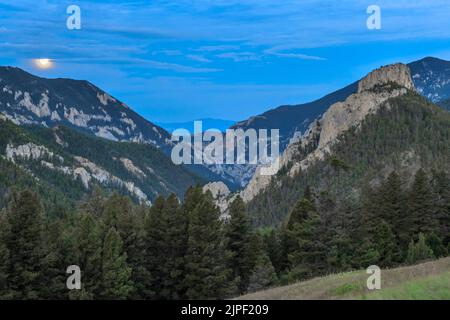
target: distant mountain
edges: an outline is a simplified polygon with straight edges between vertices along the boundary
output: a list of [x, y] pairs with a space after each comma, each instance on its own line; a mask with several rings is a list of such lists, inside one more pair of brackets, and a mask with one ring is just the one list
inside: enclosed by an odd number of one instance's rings
[[[122, 102], [87, 81], [67, 79], [49, 79], [37, 77], [15, 67], [0, 67], [0, 113], [17, 125], [37, 125], [50, 128], [55, 126], [62, 125], [82, 132], [113, 141], [132, 142], [151, 145], [162, 150], [166, 155], [170, 155], [173, 144], [170, 140], [171, 136], [169, 132], [145, 119], [135, 112]], [[209, 181], [224, 181], [231, 189], [235, 189], [237, 185], [210, 171], [207, 167], [200, 165], [188, 165], [187, 169]]]
[[[358, 82], [355, 82], [320, 99], [306, 104], [281, 106], [256, 116], [252, 117], [247, 120], [236, 123], [232, 128], [253, 129], [280, 129], [280, 148], [283, 152], [289, 144], [302, 136], [308, 129], [313, 122], [321, 117], [328, 108], [335, 103], [343, 101], [353, 94], [357, 92]], [[425, 58], [407, 65], [411, 71], [413, 82], [418, 92], [427, 98], [445, 109], [450, 110], [450, 62], [435, 58]], [[231, 179], [242, 186], [246, 186], [256, 169], [255, 165], [241, 165], [237, 167], [219, 166], [215, 168], [209, 168], [229, 180]]]
[[79, 200], [86, 194], [92, 192], [94, 187], [98, 186], [105, 190], [116, 191], [130, 196], [138, 202], [150, 203], [159, 195], [167, 195], [174, 192], [181, 198], [187, 188], [192, 185], [205, 182], [181, 166], [177, 166], [160, 150], [150, 144], [143, 144], [123, 142], [117, 142], [97, 137], [63, 126], [56, 126], [50, 129], [42, 126], [19, 126], [14, 124], [4, 116], [0, 114], [0, 198], [5, 199], [10, 192], [19, 185], [28, 186], [37, 184], [39, 190], [46, 190], [60, 197], [57, 201], [74, 201]]
[[414, 83], [418, 92], [434, 103], [438, 103], [445, 100], [450, 99], [450, 61], [447, 61], [432, 57], [428, 57], [409, 64]]
[[[344, 100], [357, 90], [357, 83], [354, 83], [344, 88], [313, 102], [299, 105], [288, 105], [282, 106], [246, 120], [234, 124], [230, 129], [253, 129], [257, 130], [262, 129], [279, 129], [280, 139], [280, 151], [282, 151], [287, 147], [294, 137], [300, 137], [314, 120], [319, 117], [331, 104]], [[230, 181], [242, 188], [246, 186], [253, 176], [257, 166], [249, 164], [231, 165], [211, 165], [207, 167], [226, 181]]]
[[[172, 147], [170, 133], [161, 127], [165, 126], [169, 131], [178, 128], [194, 129], [191, 122], [161, 124], [157, 125], [144, 119], [124, 104], [88, 82], [68, 79], [45, 79], [34, 76], [20, 69], [11, 67], [0, 67], [0, 112], [16, 124], [25, 125], [33, 124], [48, 127], [62, 125], [100, 137], [115, 141], [126, 141], [150, 144], [160, 149], [168, 155]], [[280, 129], [280, 147], [283, 152], [290, 143], [296, 141], [310, 128], [311, 124], [322, 116], [332, 104], [344, 101], [358, 90], [358, 83], [355, 82], [318, 100], [306, 104], [282, 106], [230, 126], [234, 129]], [[409, 64], [414, 84], [418, 92], [443, 108], [450, 109], [450, 62], [434, 58], [426, 58]], [[256, 169], [256, 165], [188, 165], [187, 169], [209, 181], [224, 181], [231, 190], [245, 187], [253, 176]], [[215, 127], [224, 131], [232, 121], [212, 119], [204, 119], [203, 130]]]
[[[305, 132], [313, 121], [319, 117], [333, 104], [340, 101], [343, 101], [352, 94], [356, 93], [358, 82], [355, 82], [322, 98], [309, 103], [294, 105], [287, 105], [278, 107], [256, 116], [252, 117], [247, 120], [236, 123], [232, 128], [239, 128], [246, 129], [250, 128], [259, 129], [280, 129], [281, 149], [284, 150], [295, 135], [299, 136]], [[450, 61], [429, 57], [418, 61], [407, 64], [411, 71], [413, 82], [418, 92], [434, 103], [438, 103], [450, 98]]]
[[268, 111], [260, 115], [252, 117], [247, 120], [236, 123], [232, 128], [240, 128], [245, 130], [250, 128], [257, 129], [280, 129], [280, 146], [283, 151], [295, 134], [300, 135], [306, 131], [310, 124], [324, 112], [331, 105], [337, 102], [345, 100], [349, 96], [357, 91], [357, 82], [349, 85], [344, 88], [327, 95], [322, 98], [312, 102], [298, 105], [285, 105]]
[[0, 67], [0, 111], [9, 119], [17, 124], [35, 124], [50, 127], [57, 125], [64, 125], [114, 141], [126, 141], [152, 144], [159, 148], [167, 148], [170, 144], [170, 136], [166, 131], [141, 117], [127, 106], [94, 85], [86, 81], [67, 79], [45, 79], [30, 74], [18, 68], [10, 67]]
[[235, 121], [229, 120], [218, 119], [208, 118], [204, 118], [196, 120], [184, 122], [173, 122], [167, 123], [161, 122], [157, 122], [157, 124], [166, 130], [171, 133], [177, 129], [184, 129], [188, 130], [192, 133], [194, 133], [194, 121], [202, 121], [202, 127], [203, 131], [210, 129], [217, 129], [223, 132], [235, 123]]

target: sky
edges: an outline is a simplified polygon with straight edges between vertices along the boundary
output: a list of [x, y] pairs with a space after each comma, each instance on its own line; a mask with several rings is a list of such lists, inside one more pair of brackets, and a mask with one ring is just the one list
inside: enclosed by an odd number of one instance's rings
[[[37, 75], [52, 78], [62, 77], [88, 80], [120, 100], [152, 122], [176, 122], [204, 118], [242, 120], [281, 105], [309, 102], [359, 79], [376, 67], [396, 62], [409, 62], [429, 56], [450, 60], [450, 0], [398, 0], [394, 1], [358, 0], [184, 0], [88, 1], [0, 0], [0, 65], [16, 66]], [[78, 5], [81, 11], [81, 30], [69, 30], [65, 24], [69, 15], [65, 12], [69, 5]], [[381, 30], [367, 29], [367, 7], [376, 4], [381, 8]], [[53, 68], [43, 70], [36, 67], [31, 61], [38, 58], [47, 58], [53, 60]]]

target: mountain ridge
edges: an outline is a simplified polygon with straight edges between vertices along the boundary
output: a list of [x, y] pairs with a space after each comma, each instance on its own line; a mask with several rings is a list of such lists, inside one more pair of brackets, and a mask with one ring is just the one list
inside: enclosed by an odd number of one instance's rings
[[[337, 102], [342, 101], [352, 94], [357, 92], [358, 88], [358, 80], [340, 89], [335, 91], [311, 102], [295, 105], [284, 105], [268, 110], [261, 114], [253, 116], [246, 120], [240, 121], [230, 128], [253, 128], [257, 129], [262, 128], [280, 128], [281, 141], [280, 145], [282, 150], [286, 147], [290, 140], [295, 137], [295, 133], [299, 132], [298, 136], [304, 133], [308, 128], [310, 123], [327, 110], [328, 107]], [[450, 61], [445, 60], [433, 57], [426, 57], [421, 59], [407, 64], [411, 71], [412, 78], [417, 91], [428, 98], [433, 98], [436, 94], [436, 88], [440, 88], [436, 82], [442, 81], [447, 84], [442, 90], [442, 95], [438, 95], [430, 101], [436, 103], [450, 98]], [[304, 115], [301, 113], [306, 113], [312, 108], [316, 108], [312, 115]], [[266, 125], [273, 117], [275, 125]], [[444, 72], [435, 72], [440, 69], [444, 69]]]
[[[313, 122], [303, 136], [297, 142], [290, 143], [280, 158], [280, 170], [292, 164], [288, 171], [289, 176], [295, 176], [298, 172], [306, 170], [313, 162], [324, 159], [331, 150], [332, 145], [338, 142], [338, 136], [353, 127], [357, 127], [369, 114], [376, 113], [378, 109], [383, 103], [391, 98], [406, 94], [408, 90], [415, 90], [411, 77], [409, 69], [405, 64], [395, 64], [379, 68], [369, 73], [358, 82], [358, 91], [350, 96], [343, 102], [338, 102], [330, 106], [324, 114]], [[265, 189], [272, 182], [272, 176], [260, 175], [258, 168], [255, 174], [247, 186], [241, 193], [242, 198], [247, 202], [251, 201], [257, 194]], [[300, 162], [295, 160], [300, 157], [299, 151], [303, 149], [309, 149]]]
[[49, 79], [36, 76], [16, 67], [0, 67], [0, 85], [2, 93], [0, 100], [0, 110], [12, 121], [17, 124], [36, 124], [50, 127], [58, 124], [62, 124], [91, 133], [97, 136], [116, 141], [131, 141], [152, 144], [163, 149], [170, 145], [170, 135], [160, 127], [143, 118], [126, 105], [93, 84], [86, 80], [77, 80], [65, 78], [59, 78]]
[[[235, 124], [230, 128], [237, 129], [280, 129], [280, 152], [283, 152], [291, 142], [295, 142], [298, 139], [309, 129], [310, 125], [326, 111], [332, 104], [343, 101], [358, 91], [358, 81], [311, 102], [298, 105], [286, 105], [275, 108]], [[450, 110], [450, 61], [432, 57], [428, 57], [406, 64], [411, 72], [413, 82], [418, 92], [440, 106], [445, 109]], [[256, 166], [244, 165], [239, 168], [238, 174], [245, 173], [245, 178], [238, 182], [245, 188], [250, 181], [256, 171]], [[237, 174], [226, 168], [220, 168], [231, 176]], [[447, 71], [442, 73], [442, 69]], [[445, 86], [441, 85], [445, 82]]]
[[[162, 150], [166, 155], [170, 155], [173, 145], [171, 138], [171, 134], [164, 129], [141, 116], [124, 103], [113, 97], [87, 80], [76, 80], [64, 78], [47, 79], [33, 75], [19, 68], [18, 67], [0, 67], [0, 112], [8, 119], [18, 125], [37, 125], [47, 127], [62, 125], [86, 133], [113, 141], [149, 144]], [[237, 188], [234, 184], [201, 165], [184, 165], [188, 170], [206, 180], [217, 181], [224, 181], [232, 189]]]
[[[64, 197], [70, 200], [79, 200], [85, 194], [89, 194], [97, 185], [106, 190], [114, 191], [131, 196], [137, 202], [149, 204], [160, 195], [168, 195], [175, 192], [180, 198], [189, 186], [205, 182], [181, 166], [174, 165], [166, 155], [159, 149], [149, 144], [141, 144], [125, 142], [117, 142], [94, 136], [60, 125], [49, 129], [42, 126], [18, 126], [4, 117], [0, 117], [0, 158], [12, 165], [22, 169], [28, 176], [30, 181], [38, 183], [44, 183], [47, 187], [65, 190]], [[1, 192], [4, 196], [9, 193], [14, 182], [6, 180], [1, 183]]]

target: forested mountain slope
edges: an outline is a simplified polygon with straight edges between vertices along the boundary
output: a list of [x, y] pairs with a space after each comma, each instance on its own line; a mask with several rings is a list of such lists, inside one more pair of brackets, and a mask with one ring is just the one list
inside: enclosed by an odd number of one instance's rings
[[[358, 128], [353, 128], [340, 136], [339, 142], [332, 147], [329, 154], [325, 158], [314, 163], [307, 169], [293, 176], [287, 174], [295, 162], [300, 162], [302, 158], [295, 159], [287, 166], [281, 169], [277, 176], [264, 191], [257, 195], [249, 204], [249, 211], [256, 224], [267, 225], [280, 223], [292, 208], [295, 203], [309, 185], [316, 190], [326, 190], [338, 198], [358, 198], [364, 185], [375, 185], [395, 169], [407, 178], [411, 177], [413, 173], [421, 167], [429, 171], [434, 169], [450, 171], [450, 113], [434, 105], [418, 94], [411, 91], [406, 95], [391, 99], [384, 104], [376, 114], [370, 115], [364, 120]], [[304, 148], [298, 153], [304, 157], [307, 153]]]
[[181, 196], [188, 186], [202, 182], [202, 180], [182, 167], [174, 165], [166, 155], [156, 148], [148, 144], [140, 144], [124, 142], [117, 142], [87, 135], [63, 126], [58, 126], [51, 129], [37, 126], [18, 126], [7, 120], [0, 118], [0, 159], [3, 169], [0, 173], [2, 184], [0, 189], [3, 200], [13, 188], [22, 188], [31, 184], [39, 185], [42, 190], [53, 190], [42, 198], [53, 197], [70, 200], [78, 200], [85, 194], [90, 192], [97, 185], [108, 190], [115, 190], [132, 197], [138, 202], [149, 203], [159, 195], [167, 195], [173, 192]]

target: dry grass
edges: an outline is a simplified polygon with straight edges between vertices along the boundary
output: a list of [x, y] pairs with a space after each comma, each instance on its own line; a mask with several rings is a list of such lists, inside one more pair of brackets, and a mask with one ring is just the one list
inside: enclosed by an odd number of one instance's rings
[[[450, 257], [442, 259], [423, 263], [418, 265], [382, 270], [382, 289], [375, 292], [367, 290], [366, 282], [369, 275], [363, 270], [326, 276], [286, 286], [274, 288], [239, 297], [238, 299], [251, 300], [301, 300], [324, 299], [381, 299], [385, 298], [390, 299], [426, 299], [428, 289], [430, 298], [433, 298], [433, 292], [439, 292], [438, 298], [445, 298], [449, 296], [450, 292]], [[417, 293], [410, 292], [408, 297], [408, 291], [417, 291]], [[386, 295], [382, 294], [386, 291]]]

